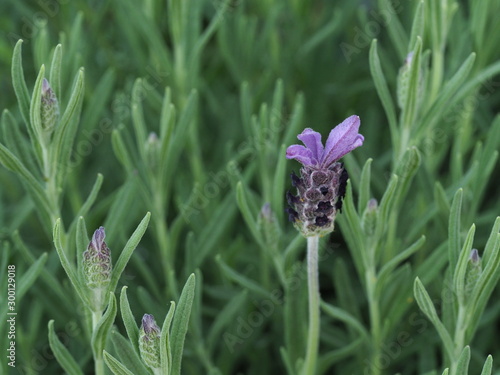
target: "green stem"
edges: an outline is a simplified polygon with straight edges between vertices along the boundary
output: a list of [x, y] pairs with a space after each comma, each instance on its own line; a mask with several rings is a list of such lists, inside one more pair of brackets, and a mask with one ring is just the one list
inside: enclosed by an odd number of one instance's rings
[[[105, 367], [103, 358], [102, 353], [94, 353], [94, 355], [95, 375], [105, 375]], [[102, 316], [102, 311], [92, 311], [92, 331], [94, 332], [95, 329], [98, 323]]]
[[466, 325], [465, 312], [466, 308], [459, 302], [459, 306], [454, 338], [455, 347], [453, 355], [453, 358], [451, 358], [450, 375], [455, 375], [456, 373], [458, 361], [460, 357], [462, 351], [465, 345], [465, 337]]
[[373, 264], [368, 268], [365, 274], [365, 282], [368, 296], [372, 343], [372, 355], [371, 362], [373, 371], [371, 375], [377, 375], [381, 374], [381, 370], [379, 366], [381, 351], [381, 336], [380, 315], [379, 302], [376, 293], [377, 276]]
[[318, 252], [319, 236], [307, 237], [307, 264], [308, 284], [309, 306], [309, 325], [306, 356], [303, 369], [303, 375], [314, 375], [316, 371], [316, 365], [318, 353], [319, 341], [320, 317], [320, 301], [319, 288], [318, 265]]

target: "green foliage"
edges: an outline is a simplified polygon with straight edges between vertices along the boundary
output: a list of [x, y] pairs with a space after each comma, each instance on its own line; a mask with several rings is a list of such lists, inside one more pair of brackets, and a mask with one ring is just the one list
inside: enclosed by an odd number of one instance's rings
[[[163, 319], [160, 341], [161, 374], [299, 374], [305, 360], [308, 323], [305, 241], [287, 220], [285, 192], [292, 186], [288, 175], [300, 165], [285, 158], [285, 152], [304, 128], [312, 127], [326, 137], [335, 124], [352, 114], [360, 115], [364, 145], [342, 159], [350, 177], [334, 233], [320, 241], [321, 337], [316, 374], [495, 374], [492, 358], [500, 355], [494, 328], [500, 319], [497, 285], [500, 277], [500, 224], [498, 200], [500, 129], [498, 78], [500, 71], [500, 52], [497, 45], [499, 3], [491, 0], [365, 1], [174, 0], [137, 2], [130, 0], [80, 1], [0, 2], [0, 18], [5, 34], [0, 43], [1, 98], [0, 141], [0, 258], [1, 314], [7, 315], [8, 265], [15, 265], [16, 302], [16, 369], [0, 360], [0, 373], [151, 374], [139, 355], [139, 317], [147, 313]], [[91, 232], [103, 225], [113, 264], [110, 285], [102, 292], [104, 307], [96, 308], [83, 276], [82, 255], [89, 245]], [[42, 85], [47, 79], [61, 111], [49, 132], [42, 121]], [[0, 331], [2, 354], [10, 348], [9, 325], [1, 324]], [[480, 260], [471, 257], [475, 248]]]

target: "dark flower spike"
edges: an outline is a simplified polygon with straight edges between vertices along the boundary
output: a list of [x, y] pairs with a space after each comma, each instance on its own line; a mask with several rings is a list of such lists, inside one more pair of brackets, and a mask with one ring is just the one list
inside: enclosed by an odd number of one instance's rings
[[298, 160], [303, 166], [300, 171], [300, 177], [292, 173], [291, 177], [293, 186], [297, 188], [297, 197], [288, 192], [286, 198], [290, 207], [287, 211], [290, 219], [301, 233], [307, 237], [324, 235], [333, 231], [336, 214], [342, 207], [342, 200], [345, 194], [348, 175], [343, 164], [337, 161], [351, 151], [363, 144], [364, 137], [358, 133], [360, 122], [359, 117], [354, 115], [349, 117], [331, 131], [324, 147], [321, 141], [321, 135], [310, 128], [305, 129], [297, 138], [306, 146], [298, 145], [293, 145], [287, 148], [286, 158]]

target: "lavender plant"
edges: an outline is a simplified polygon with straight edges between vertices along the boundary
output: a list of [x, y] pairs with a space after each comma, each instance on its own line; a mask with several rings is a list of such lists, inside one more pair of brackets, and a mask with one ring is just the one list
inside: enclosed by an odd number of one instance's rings
[[[46, 2], [0, 2], [0, 82], [1, 88], [0, 167], [0, 326], [1, 374], [14, 374], [232, 374], [349, 374], [490, 375], [498, 373], [494, 360], [499, 354], [495, 328], [499, 321], [500, 229], [497, 183], [500, 134], [498, 79], [500, 56], [495, 37], [500, 31], [496, 17], [500, 4], [491, 0], [359, 1], [171, 0]], [[289, 191], [288, 176], [294, 168], [287, 157], [303, 164]], [[329, 133], [324, 147], [319, 134]], [[294, 145], [297, 134], [305, 146]]]

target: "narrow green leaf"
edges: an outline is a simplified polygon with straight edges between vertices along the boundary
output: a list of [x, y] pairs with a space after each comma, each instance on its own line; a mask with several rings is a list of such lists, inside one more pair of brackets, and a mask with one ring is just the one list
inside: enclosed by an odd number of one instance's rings
[[12, 154], [4, 145], [0, 144], [0, 161], [4, 166], [6, 168], [17, 174], [21, 178], [36, 204], [40, 205], [46, 215], [50, 216], [51, 210], [43, 189], [40, 183], [35, 178], [26, 168], [15, 155]]
[[419, 91], [419, 87], [421, 67], [421, 61], [422, 39], [418, 36], [413, 51], [413, 55], [411, 61], [408, 80], [408, 89], [406, 97], [406, 102], [401, 115], [403, 131], [403, 134], [410, 133], [413, 126], [417, 110], [417, 102], [421, 94]]
[[465, 278], [467, 266], [469, 260], [473, 242], [475, 230], [475, 225], [473, 224], [470, 229], [468, 233], [453, 274], [453, 280], [454, 290], [459, 300], [462, 304], [466, 302], [464, 300], [465, 296]]
[[449, 221], [448, 228], [448, 252], [450, 265], [451, 269], [455, 269], [455, 266], [458, 260], [459, 255], [460, 251], [460, 222], [463, 190], [459, 189], [455, 194], [452, 203], [450, 211]]
[[108, 338], [109, 332], [115, 320], [117, 309], [116, 299], [114, 293], [110, 292], [108, 305], [106, 310], [97, 324], [94, 329], [91, 340], [92, 350], [94, 354], [94, 357], [101, 357], [106, 344]]
[[447, 218], [448, 216], [449, 218], [449, 214], [451, 207], [448, 201], [448, 199], [445, 191], [442, 185], [439, 181], [436, 181], [434, 187], [434, 199], [441, 212], [445, 214]]
[[443, 324], [440, 320], [430, 297], [427, 292], [425, 288], [417, 276], [414, 283], [414, 295], [418, 305], [420, 308], [429, 319], [436, 329], [442, 341], [447, 354], [451, 358], [453, 358], [454, 348], [454, 344], [451, 338], [449, 333]]
[[140, 357], [140, 355], [133, 347], [133, 343], [128, 340], [117, 331], [118, 330], [113, 329], [110, 334], [111, 340], [117, 356], [123, 365], [135, 375], [150, 375], [150, 374]]
[[48, 253], [43, 253], [28, 269], [24, 271], [19, 281], [17, 286], [16, 297], [20, 300], [37, 279], [43, 270], [46, 261], [48, 257]]
[[144, 117], [143, 110], [142, 102], [144, 101], [144, 96], [142, 80], [140, 77], [134, 83], [132, 91], [131, 109], [132, 119], [137, 145], [140, 154], [144, 161], [146, 160], [145, 151], [145, 144], [147, 137], [147, 128]]
[[218, 341], [222, 335], [224, 329], [233, 322], [234, 322], [237, 314], [240, 313], [247, 300], [248, 294], [248, 290], [243, 290], [234, 297], [230, 299], [226, 305], [220, 310], [211, 326], [207, 336], [207, 346], [210, 351], [214, 353], [219, 343]]
[[397, 120], [395, 108], [382, 68], [377, 49], [377, 40], [375, 38], [371, 44], [369, 55], [370, 70], [377, 92], [385, 111], [389, 124], [392, 142], [393, 145], [399, 144], [399, 133], [397, 125]]
[[107, 352], [103, 351], [104, 362], [105, 362], [108, 367], [113, 373], [115, 375], [136, 375], [130, 371], [122, 364], [115, 358]]
[[61, 72], [62, 50], [62, 45], [58, 44], [54, 49], [52, 61], [50, 69], [49, 78], [49, 83], [57, 97], [61, 98]]
[[408, 50], [409, 51], [414, 47], [418, 37], [424, 39], [425, 14], [424, 5], [424, 1], [420, 1], [418, 4], [414, 14], [412, 27]]
[[53, 238], [54, 244], [63, 268], [66, 272], [71, 283], [75, 289], [77, 293], [86, 306], [90, 308], [91, 305], [87, 295], [87, 290], [79, 278], [77, 273], [74, 267], [67, 258], [65, 251], [62, 246], [61, 239], [61, 221], [62, 220], [58, 219], [55, 224], [53, 234]]
[[[399, 253], [383, 266], [378, 274], [379, 281], [385, 279], [397, 266], [399, 264], [419, 250], [425, 242], [426, 238], [422, 235], [419, 239], [403, 251]], [[383, 285], [383, 283], [379, 283], [379, 285]]]
[[[96, 180], [86, 200], [79, 210], [76, 215], [76, 218], [82, 217], [86, 215], [94, 203], [96, 199], [102, 185], [103, 181], [103, 175], [99, 173], [98, 172]], [[72, 226], [74, 223], [73, 221]]]
[[358, 203], [358, 212], [361, 213], [366, 209], [369, 200], [371, 196], [370, 190], [371, 172], [371, 164], [373, 160], [372, 158], [368, 158], [363, 167], [361, 174]]
[[252, 234], [256, 242], [264, 249], [264, 244], [263, 244], [261, 236], [257, 228], [257, 224], [255, 220], [255, 215], [251, 211], [247, 198], [247, 194], [242, 182], [240, 180], [236, 187], [236, 193], [237, 203], [241, 213], [246, 223], [248, 228]]
[[249, 290], [263, 298], [272, 298], [271, 294], [257, 283], [249, 278], [239, 273], [232, 268], [223, 261], [220, 255], [216, 255], [216, 261], [221, 268], [222, 272], [231, 280], [237, 283], [243, 287]]
[[76, 232], [75, 241], [76, 249], [77, 269], [80, 280], [83, 280], [82, 269], [83, 271], [83, 261], [82, 259], [84, 251], [86, 250], [90, 242], [87, 234], [87, 230], [84, 218], [81, 215], [78, 219], [76, 227]]
[[51, 161], [52, 168], [57, 171], [56, 178], [58, 186], [61, 186], [68, 171], [71, 166], [70, 160], [71, 152], [76, 135], [80, 118], [80, 114], [84, 95], [84, 70], [80, 69], [76, 77], [76, 81], [74, 86], [67, 106], [58, 125], [55, 130], [53, 135], [51, 147], [53, 151]]
[[136, 353], [139, 353], [138, 339], [139, 337], [139, 329], [136, 322], [135, 318], [131, 310], [126, 291], [128, 287], [123, 285], [120, 296], [120, 309], [123, 322], [128, 336]]
[[112, 141], [112, 146], [114, 153], [118, 160], [129, 174], [135, 169], [134, 164], [133, 164], [126, 146], [120, 133], [120, 130], [113, 130], [111, 139]]
[[284, 209], [285, 183], [286, 163], [287, 159], [284, 157], [286, 148], [285, 144], [281, 144], [280, 150], [273, 181], [272, 185], [273, 193], [272, 207], [275, 214], [277, 216], [280, 223], [283, 223]]
[[170, 340], [170, 327], [174, 316], [175, 308], [175, 302], [171, 301], [169, 309], [161, 329], [160, 344], [160, 354], [162, 374], [169, 375], [172, 370], [172, 348]]
[[362, 324], [354, 317], [346, 311], [339, 308], [331, 305], [321, 300], [321, 307], [325, 313], [333, 318], [341, 321], [353, 328], [357, 332], [358, 332], [363, 339], [369, 342], [370, 338], [370, 334]]
[[79, 365], [64, 345], [60, 341], [57, 336], [54, 330], [54, 320], [50, 320], [48, 324], [48, 331], [49, 344], [52, 351], [56, 359], [63, 369], [70, 375], [83, 375]]
[[187, 332], [191, 310], [194, 297], [195, 283], [195, 278], [194, 274], [191, 274], [186, 283], [182, 291], [175, 314], [172, 325], [171, 336], [172, 360], [171, 375], [181, 375], [181, 366], [185, 337]]
[[468, 375], [469, 371], [468, 372], [469, 367], [470, 357], [470, 348], [469, 346], [465, 346], [461, 353], [461, 354], [458, 360], [456, 368], [455, 375]]
[[30, 97], [28, 89], [25, 81], [23, 68], [22, 63], [22, 46], [23, 40], [21, 39], [17, 41], [17, 42], [14, 48], [12, 62], [12, 81], [15, 94], [19, 103], [20, 111], [24, 121], [29, 131], [30, 138], [34, 139], [34, 135], [32, 129], [30, 125]]
[[482, 371], [480, 375], [491, 375], [492, 371], [492, 369], [493, 359], [491, 355], [489, 355], [486, 360], [483, 367]]
[[113, 269], [110, 283], [107, 290], [110, 292], [114, 293], [120, 277], [126, 266], [133, 252], [139, 243], [146, 230], [147, 229], [151, 214], [150, 215], [149, 211], [139, 224], [134, 232], [126, 244], [119, 257]]

